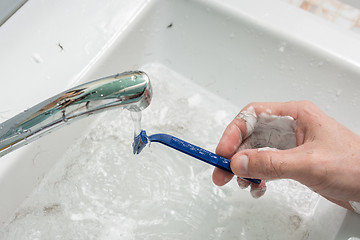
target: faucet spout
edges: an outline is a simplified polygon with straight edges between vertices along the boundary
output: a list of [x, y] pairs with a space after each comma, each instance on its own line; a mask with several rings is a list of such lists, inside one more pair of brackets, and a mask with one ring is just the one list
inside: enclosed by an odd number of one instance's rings
[[19, 114], [0, 124], [0, 157], [28, 143], [37, 139], [45, 134], [74, 120], [117, 107], [123, 107], [131, 111], [140, 111], [146, 108], [150, 104], [152, 95], [152, 90], [149, 77], [143, 71], [130, 71], [88, 82], [75, 87], [56, 95], [42, 102]]

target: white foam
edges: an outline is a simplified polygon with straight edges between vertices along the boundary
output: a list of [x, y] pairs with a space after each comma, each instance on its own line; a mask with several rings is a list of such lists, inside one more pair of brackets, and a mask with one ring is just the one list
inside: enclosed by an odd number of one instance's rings
[[259, 151], [257, 152], [264, 151], [276, 151], [279, 149], [268, 147], [264, 147], [256, 149]]
[[252, 134], [254, 130], [258, 120], [257, 119], [257, 115], [254, 108], [251, 106], [245, 110], [240, 112], [238, 116], [238, 117], [246, 122], [246, 130], [247, 132], [245, 138], [246, 138]]
[[254, 125], [254, 129], [252, 133], [246, 141], [250, 143], [251, 148], [265, 148], [263, 147], [274, 148], [283, 150], [296, 147], [296, 133], [295, 135], [296, 121], [292, 117], [288, 116], [280, 116], [270, 115], [263, 113], [257, 117], [257, 121]]

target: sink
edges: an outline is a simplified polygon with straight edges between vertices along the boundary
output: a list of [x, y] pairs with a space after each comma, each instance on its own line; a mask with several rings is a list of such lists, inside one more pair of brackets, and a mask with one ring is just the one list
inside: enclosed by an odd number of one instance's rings
[[341, 2], [342, 2], [349, 5], [354, 7], [358, 9], [360, 8], [360, 6], [359, 2], [352, 0], [341, 0]]
[[[262, 199], [253, 200], [247, 191], [238, 189], [234, 180], [227, 186], [218, 188], [211, 181], [212, 167], [154, 143], [139, 156], [132, 156], [133, 125], [128, 111], [111, 112], [81, 120], [48, 135], [2, 158], [0, 165], [0, 214], [2, 238], [46, 238], [50, 236], [85, 239], [258, 239], [346, 239], [360, 236], [360, 216], [327, 201], [295, 181], [283, 180], [269, 182], [269, 189]], [[360, 40], [356, 34], [333, 28], [331, 24], [280, 1], [192, 0], [152, 0], [137, 2], [137, 7], [126, 23], [105, 41], [93, 58], [89, 59], [81, 72], [66, 73], [74, 78], [66, 82], [54, 79], [59, 89], [66, 86], [129, 70], [139, 69], [148, 73], [154, 88], [153, 102], [142, 114], [142, 124], [149, 134], [163, 132], [171, 134], [210, 150], [214, 150], [223, 130], [240, 109], [251, 101], [270, 101], [311, 100], [332, 116], [355, 132], [360, 133], [359, 113], [355, 110], [360, 103], [360, 51], [357, 47]], [[37, 86], [47, 86], [49, 79], [38, 80]], [[33, 54], [36, 65], [46, 59]], [[46, 98], [46, 92], [38, 90]], [[115, 6], [111, 14], [116, 15]], [[62, 62], [64, 69], [68, 63]]]

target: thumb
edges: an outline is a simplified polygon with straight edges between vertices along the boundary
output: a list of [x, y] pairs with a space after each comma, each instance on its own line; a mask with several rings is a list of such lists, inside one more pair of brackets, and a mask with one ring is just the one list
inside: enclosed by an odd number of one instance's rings
[[231, 159], [230, 166], [235, 175], [242, 177], [260, 178], [264, 180], [284, 178], [289, 178], [297, 180], [307, 172], [309, 164], [305, 164], [307, 160], [300, 146], [295, 148], [284, 150], [269, 149], [265, 150], [261, 149], [249, 149], [236, 153]]

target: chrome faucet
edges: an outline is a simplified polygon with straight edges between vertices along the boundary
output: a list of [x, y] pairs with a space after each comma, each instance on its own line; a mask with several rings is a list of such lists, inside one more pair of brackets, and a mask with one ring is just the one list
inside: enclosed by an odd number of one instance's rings
[[150, 103], [152, 95], [152, 90], [149, 77], [143, 71], [130, 71], [103, 78], [86, 83], [70, 89], [52, 97], [38, 104], [0, 124], [0, 157], [28, 143], [37, 139], [45, 134], [74, 120], [117, 107], [123, 107], [131, 111], [140, 111], [146, 108]]

